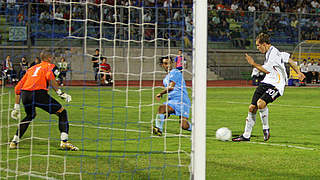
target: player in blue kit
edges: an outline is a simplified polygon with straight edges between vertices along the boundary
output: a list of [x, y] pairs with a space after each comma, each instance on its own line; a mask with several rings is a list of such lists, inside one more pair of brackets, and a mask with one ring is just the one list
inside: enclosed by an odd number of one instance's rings
[[191, 104], [186, 87], [186, 84], [182, 74], [179, 70], [174, 68], [173, 60], [169, 57], [161, 57], [160, 60], [160, 64], [165, 70], [168, 74], [166, 76], [163, 80], [163, 84], [165, 88], [158, 94], [156, 95], [156, 99], [159, 100], [163, 97], [164, 94], [168, 94], [168, 100], [163, 104], [159, 106], [157, 115], [156, 120], [156, 126], [152, 128], [155, 135], [161, 136], [163, 131], [163, 126], [165, 119], [171, 115], [175, 115], [180, 117], [180, 124], [182, 129], [186, 130], [191, 131], [192, 127], [190, 122], [188, 122], [190, 111]]

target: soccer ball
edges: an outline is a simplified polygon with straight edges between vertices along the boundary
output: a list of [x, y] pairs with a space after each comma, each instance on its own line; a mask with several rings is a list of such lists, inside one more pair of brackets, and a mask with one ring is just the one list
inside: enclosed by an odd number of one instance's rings
[[219, 128], [216, 132], [216, 137], [217, 139], [222, 141], [226, 141], [230, 140], [230, 139], [232, 135], [231, 129], [230, 131], [228, 128], [224, 127], [221, 128]]

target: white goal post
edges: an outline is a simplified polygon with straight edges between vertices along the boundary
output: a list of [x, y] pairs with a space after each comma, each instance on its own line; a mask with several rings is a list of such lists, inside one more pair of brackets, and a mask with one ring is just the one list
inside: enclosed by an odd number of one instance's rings
[[192, 120], [193, 124], [192, 139], [192, 179], [203, 180], [206, 178], [206, 97], [207, 73], [206, 69], [207, 65], [207, 0], [195, 0], [193, 6], [193, 16], [194, 28], [193, 35], [194, 33], [193, 44], [193, 91]]

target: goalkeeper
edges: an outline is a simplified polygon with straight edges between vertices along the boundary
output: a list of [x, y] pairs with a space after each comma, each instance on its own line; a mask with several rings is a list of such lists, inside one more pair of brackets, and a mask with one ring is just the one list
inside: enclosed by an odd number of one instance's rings
[[71, 100], [71, 96], [65, 93], [58, 89], [58, 85], [55, 79], [59, 72], [55, 65], [51, 64], [52, 56], [49, 50], [43, 50], [40, 55], [42, 62], [28, 69], [26, 73], [16, 86], [15, 89], [15, 102], [14, 109], [11, 114], [11, 117], [15, 119], [20, 119], [20, 95], [26, 113], [26, 117], [20, 122], [19, 127], [16, 132], [10, 145], [10, 149], [17, 149], [19, 141], [26, 131], [31, 121], [35, 118], [36, 114], [36, 107], [40, 108], [51, 114], [56, 114], [59, 118], [59, 128], [61, 135], [61, 140], [60, 147], [63, 149], [76, 151], [80, 149], [68, 142], [68, 138], [69, 124], [68, 122], [67, 111], [62, 107], [63, 106], [48, 94], [48, 83], [50, 83], [52, 87], [60, 97], [68, 102], [72, 101]]
[[173, 68], [174, 64], [173, 65], [173, 60], [169, 57], [161, 57], [160, 60], [160, 64], [165, 70], [168, 74], [166, 76], [163, 80], [163, 84], [165, 88], [160, 93], [156, 95], [156, 99], [159, 100], [163, 97], [164, 94], [168, 94], [168, 101], [163, 104], [159, 106], [158, 113], [156, 119], [156, 126], [152, 128], [155, 135], [161, 136], [163, 131], [163, 126], [165, 119], [171, 115], [175, 115], [180, 117], [180, 126], [185, 130], [191, 131], [192, 127], [190, 122], [188, 122], [189, 115], [190, 109], [191, 104], [189, 99], [185, 81], [181, 72], [177, 69]]

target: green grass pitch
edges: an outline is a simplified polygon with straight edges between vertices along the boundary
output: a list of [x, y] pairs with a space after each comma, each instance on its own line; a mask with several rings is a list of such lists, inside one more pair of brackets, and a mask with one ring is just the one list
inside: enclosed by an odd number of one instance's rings
[[[69, 104], [63, 102], [50, 90], [51, 95], [61, 102], [67, 110], [71, 126], [69, 136], [72, 142], [81, 149], [77, 152], [71, 152], [59, 150], [59, 143], [58, 118], [54, 115], [50, 115], [37, 108], [37, 116], [25, 134], [18, 150], [9, 150], [8, 143], [15, 132], [18, 122], [8, 117], [9, 96], [12, 104], [14, 97], [12, 88], [4, 88], [5, 95], [1, 96], [1, 118], [0, 129], [1, 141], [0, 178], [13, 177], [17, 175], [18, 179], [36, 179], [41, 178], [66, 179], [189, 179], [190, 147], [190, 132], [180, 130], [177, 118], [173, 117], [166, 124], [167, 137], [154, 137], [151, 133], [151, 121], [154, 117], [159, 103], [154, 101], [151, 88], [145, 88], [139, 92], [137, 88], [118, 88], [114, 91], [110, 88], [86, 87], [67, 87], [66, 92], [72, 95], [73, 101]], [[254, 88], [207, 88], [207, 166], [206, 179], [320, 179], [319, 122], [320, 98], [319, 88], [286, 88], [285, 94], [269, 106], [269, 120], [271, 131], [271, 139], [267, 142], [263, 142], [262, 128], [260, 119], [257, 115], [257, 121], [252, 134], [251, 143], [245, 143], [222, 142], [215, 139], [215, 131], [221, 127], [227, 127], [232, 130], [233, 136], [240, 135], [243, 131], [248, 108]], [[156, 94], [161, 89], [155, 89]]]

